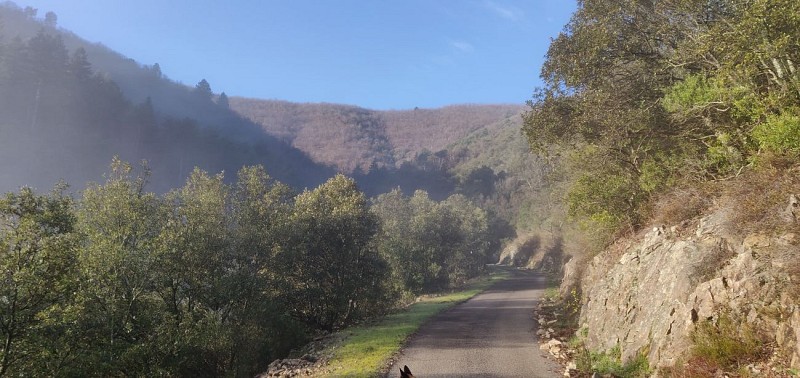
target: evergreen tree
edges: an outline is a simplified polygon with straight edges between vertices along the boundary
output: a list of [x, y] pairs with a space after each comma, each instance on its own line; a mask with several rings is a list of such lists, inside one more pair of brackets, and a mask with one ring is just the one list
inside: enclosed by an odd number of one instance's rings
[[205, 100], [211, 100], [213, 93], [210, 84], [205, 80], [207, 79], [202, 79], [195, 87], [194, 93], [199, 97]]
[[78, 47], [80, 48], [76, 49], [71, 58], [69, 64], [69, 69], [71, 73], [77, 77], [79, 81], [86, 82], [92, 75], [92, 70], [86, 51], [83, 47]]
[[217, 104], [221, 107], [226, 108], [224, 109], [229, 109], [230, 107], [228, 96], [223, 91], [219, 96], [217, 100]]
[[57, 25], [57, 16], [54, 12], [50, 11], [45, 14], [45, 18], [44, 21], [45, 25], [51, 28], [55, 28]]

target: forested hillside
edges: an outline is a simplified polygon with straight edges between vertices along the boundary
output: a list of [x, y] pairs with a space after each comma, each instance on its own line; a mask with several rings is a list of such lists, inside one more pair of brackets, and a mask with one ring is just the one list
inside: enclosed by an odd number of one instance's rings
[[392, 168], [404, 162], [410, 162], [423, 153], [439, 152], [476, 130], [486, 128], [503, 119], [518, 118], [525, 107], [521, 105], [457, 105], [436, 109], [427, 109], [376, 111], [356, 107], [330, 104], [295, 104], [281, 101], [237, 98], [230, 98], [231, 109], [260, 125], [269, 133], [281, 138], [306, 153], [319, 163], [331, 165], [345, 173], [366, 172], [378, 168]]
[[[61, 178], [80, 188], [88, 181], [98, 180], [111, 158], [116, 155], [131, 161], [148, 160], [152, 168], [151, 180], [155, 190], [164, 191], [181, 184], [195, 166], [214, 171], [234, 172], [245, 164], [263, 164], [275, 176], [296, 187], [314, 186], [332, 175], [333, 171], [312, 162], [301, 152], [264, 133], [259, 127], [229, 111], [222, 96], [216, 96], [204, 79], [192, 88], [169, 81], [152, 68], [142, 67], [100, 46], [91, 45], [51, 24], [35, 19], [35, 13], [7, 4], [0, 8], [0, 111], [2, 168], [0, 172], [0, 189], [9, 190], [24, 185], [47, 189]], [[96, 68], [95, 60], [105, 62], [111, 70]]]

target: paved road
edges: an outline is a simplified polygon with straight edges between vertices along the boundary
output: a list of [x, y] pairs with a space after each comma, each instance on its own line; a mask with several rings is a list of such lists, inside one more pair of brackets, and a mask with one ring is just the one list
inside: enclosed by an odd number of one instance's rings
[[543, 293], [546, 286], [545, 278], [529, 271], [513, 270], [513, 278], [497, 283], [488, 290], [466, 302], [438, 315], [421, 328], [409, 341], [386, 377], [399, 377], [398, 367], [409, 366], [416, 378], [448, 377], [559, 377], [563, 371], [554, 363], [546, 359], [536, 343], [536, 327], [533, 317], [533, 310], [537, 300]]

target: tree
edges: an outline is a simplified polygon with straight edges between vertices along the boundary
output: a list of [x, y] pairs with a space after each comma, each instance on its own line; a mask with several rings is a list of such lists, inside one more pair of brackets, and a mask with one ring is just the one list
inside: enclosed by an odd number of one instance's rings
[[381, 224], [380, 231], [377, 237], [377, 247], [382, 256], [390, 265], [390, 270], [395, 291], [409, 295], [417, 295], [422, 292], [425, 279], [425, 265], [421, 249], [415, 248], [414, 239], [411, 233], [411, 223], [414, 215], [408, 197], [404, 196], [400, 189], [396, 188], [390, 192], [381, 195], [373, 202], [372, 209], [379, 218]]
[[[614, 172], [618, 193], [628, 196], [619, 199], [625, 204], [614, 207], [601, 205], [589, 210], [588, 218], [614, 220], [612, 227], [637, 226], [643, 215], [641, 210], [649, 192], [666, 184], [667, 179], [641, 184], [642, 177], [668, 177], [680, 169], [691, 171], [692, 165], [674, 163], [672, 156], [692, 156], [697, 154], [698, 144], [695, 139], [703, 135], [694, 128], [674, 124], [661, 104], [665, 91], [674, 83], [679, 72], [692, 67], [676, 66], [674, 61], [677, 48], [694, 33], [708, 2], [703, 0], [679, 2], [624, 0], [600, 1], [582, 1], [563, 32], [550, 45], [541, 75], [545, 83], [530, 103], [531, 109], [524, 117], [524, 131], [532, 147], [541, 153], [556, 145], [577, 152], [569, 160], [576, 180], [581, 179], [587, 189], [606, 179], [605, 173]], [[647, 174], [652, 167], [658, 167], [667, 173], [655, 175]]]
[[446, 200], [438, 203], [430, 199], [425, 191], [417, 191], [412, 198], [404, 196], [400, 190], [396, 189], [377, 198], [373, 206], [374, 211], [382, 221], [377, 243], [379, 251], [390, 264], [395, 289], [415, 295], [461, 285], [467, 279], [475, 276], [481, 272], [486, 262], [492, 245], [487, 213], [473, 204], [463, 195], [453, 195]]
[[219, 96], [217, 100], [217, 104], [222, 107], [229, 110], [230, 106], [228, 96], [223, 91]]
[[166, 223], [159, 237], [159, 244], [157, 257], [160, 282], [158, 290], [169, 314], [168, 327], [163, 333], [172, 347], [170, 353], [177, 362], [175, 368], [183, 375], [196, 375], [202, 372], [213, 372], [218, 375], [224, 372], [232, 358], [231, 331], [227, 325], [235, 300], [233, 273], [236, 267], [233, 253], [228, 210], [230, 188], [224, 183], [222, 174], [212, 176], [196, 167], [183, 187], [169, 193], [165, 200]]
[[23, 11], [23, 13], [26, 17], [31, 18], [35, 18], [38, 12], [38, 10], [39, 9], [28, 6], [26, 6]]
[[231, 329], [232, 345], [236, 357], [229, 370], [236, 375], [253, 375], [274, 359], [283, 356], [305, 338], [304, 330], [292, 319], [287, 316], [288, 310], [281, 301], [278, 283], [283, 276], [275, 257], [285, 245], [286, 238], [290, 233], [289, 217], [291, 213], [291, 189], [269, 177], [263, 167], [242, 167], [238, 174], [236, 184], [232, 187], [230, 208], [232, 221], [233, 261], [232, 284], [229, 289], [234, 303], [227, 327]]
[[491, 168], [484, 165], [478, 168], [471, 170], [463, 180], [462, 178], [458, 191], [471, 198], [478, 198], [490, 196], [494, 190], [495, 183], [499, 178]]
[[161, 68], [159, 63], [155, 63], [151, 66], [150, 70], [155, 77], [160, 79], [163, 76]]
[[196, 86], [194, 92], [197, 96], [205, 100], [209, 100], [210, 101], [213, 95], [210, 85], [206, 80], [207, 79], [202, 79]]
[[455, 224], [459, 231], [459, 239], [450, 244], [451, 252], [448, 257], [447, 263], [450, 285], [463, 285], [467, 279], [476, 276], [483, 271], [485, 265], [488, 261], [489, 249], [491, 245], [489, 230], [489, 222], [487, 213], [473, 204], [465, 196], [456, 194], [449, 197], [440, 205], [453, 216]]
[[380, 258], [371, 241], [378, 229], [378, 219], [370, 210], [364, 194], [359, 192], [354, 180], [338, 175], [312, 191], [306, 191], [297, 197], [291, 218], [292, 238], [288, 251], [282, 257], [290, 264], [285, 271], [286, 299], [293, 310], [293, 314], [312, 326], [329, 331], [348, 324], [367, 315], [382, 311], [383, 300], [387, 272], [385, 262]]
[[78, 47], [80, 48], [76, 49], [71, 58], [69, 64], [69, 69], [71, 73], [77, 77], [79, 81], [86, 82], [92, 75], [92, 71], [91, 64], [88, 60], [87, 53], [83, 47]]
[[123, 372], [138, 372], [144, 375], [158, 371], [160, 365], [150, 363], [160, 358], [155, 328], [164, 312], [155, 291], [157, 279], [156, 241], [164, 225], [157, 196], [145, 191], [148, 174], [146, 167], [143, 174], [134, 176], [130, 165], [116, 158], [112, 161], [110, 174], [103, 185], [92, 184], [83, 193], [83, 198], [78, 210], [78, 228], [85, 240], [86, 246], [81, 250], [80, 262], [86, 284], [81, 291], [83, 313], [81, 319], [82, 328], [87, 330], [86, 336], [94, 348], [82, 357], [84, 371], [104, 375], [112, 375]]
[[72, 208], [72, 199], [64, 195], [65, 186], [57, 186], [50, 195], [37, 195], [29, 188], [22, 188], [19, 193], [7, 193], [0, 201], [0, 269], [3, 273], [3, 283], [0, 288], [0, 376], [23, 374], [58, 375], [66, 362], [75, 357], [75, 350], [68, 347], [64, 339], [69, 337], [69, 325], [74, 318], [71, 297], [77, 286], [77, 250], [80, 243], [74, 231], [75, 219]]
[[57, 16], [54, 12], [50, 11], [49, 11], [45, 14], [45, 18], [44, 21], [45, 25], [51, 28], [55, 28], [57, 25]]

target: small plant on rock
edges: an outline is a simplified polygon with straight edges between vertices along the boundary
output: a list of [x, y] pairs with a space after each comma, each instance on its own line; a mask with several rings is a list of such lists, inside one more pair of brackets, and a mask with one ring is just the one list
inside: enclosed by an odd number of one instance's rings
[[754, 326], [746, 322], [740, 322], [727, 312], [722, 312], [715, 320], [701, 321], [691, 335], [694, 346], [692, 351], [693, 357], [689, 363], [703, 361], [703, 365], [710, 365], [722, 370], [728, 371], [742, 367], [750, 363], [764, 359], [768, 354], [768, 347], [765, 335]]

